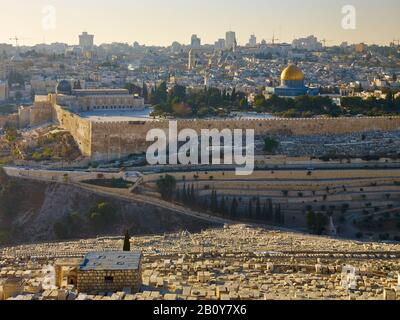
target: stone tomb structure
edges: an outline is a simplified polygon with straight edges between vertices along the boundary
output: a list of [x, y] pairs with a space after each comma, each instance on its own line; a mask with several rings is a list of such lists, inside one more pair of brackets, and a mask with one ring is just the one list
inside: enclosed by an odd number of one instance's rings
[[83, 263], [79, 266], [77, 274], [77, 288], [79, 292], [87, 293], [96, 292], [113, 292], [115, 291], [130, 290], [133, 294], [139, 291], [141, 284], [141, 253], [126, 252], [120, 251], [115, 251], [113, 252], [96, 252], [88, 253], [85, 257]]

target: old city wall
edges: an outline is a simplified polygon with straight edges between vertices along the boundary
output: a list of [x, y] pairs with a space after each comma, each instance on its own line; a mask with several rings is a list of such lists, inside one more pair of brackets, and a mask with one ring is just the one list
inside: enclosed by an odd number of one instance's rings
[[8, 115], [0, 115], [0, 129], [5, 127], [6, 125], [10, 125], [16, 127], [18, 127], [19, 121], [18, 114], [16, 113]]
[[146, 136], [148, 131], [154, 128], [158, 128], [167, 130], [168, 126], [168, 122], [164, 121], [147, 121], [142, 122], [122, 122], [92, 123], [92, 159], [98, 161], [118, 159], [132, 154], [145, 152], [150, 144], [146, 142]]
[[83, 119], [77, 115], [66, 110], [56, 105], [54, 107], [54, 120], [64, 129], [69, 131], [74, 138], [83, 156], [91, 157], [92, 153], [91, 122], [88, 120]]
[[53, 110], [52, 103], [48, 100], [44, 101], [35, 101], [34, 105], [26, 107], [20, 107], [17, 113], [15, 113], [3, 116], [0, 116], [0, 128], [3, 128], [7, 124], [21, 129], [24, 128], [37, 126], [46, 123], [53, 121]]
[[[311, 135], [324, 133], [329, 134], [342, 134], [356, 132], [379, 131], [389, 131], [400, 130], [400, 117], [362, 117], [358, 118], [331, 118], [309, 119], [271, 119], [249, 120], [235, 120], [231, 119], [223, 120], [182, 120], [178, 121], [178, 130], [187, 129], [193, 129], [200, 133], [202, 129], [254, 129], [257, 135], [264, 135], [274, 133], [281, 133], [297, 135]], [[169, 121], [133, 121], [131, 122], [93, 122], [91, 129], [91, 155], [93, 160], [112, 160], [127, 156], [132, 154], [145, 152], [150, 143], [146, 142], [146, 136], [149, 130], [156, 128], [168, 130]]]
[[53, 109], [51, 104], [47, 102], [38, 102], [31, 108], [30, 117], [30, 126], [34, 126], [49, 122], [51, 122], [53, 117]]
[[31, 127], [39, 125], [53, 121], [53, 110], [52, 106], [50, 102], [46, 102], [37, 102], [31, 107], [20, 108], [18, 113], [19, 121], [19, 128]]

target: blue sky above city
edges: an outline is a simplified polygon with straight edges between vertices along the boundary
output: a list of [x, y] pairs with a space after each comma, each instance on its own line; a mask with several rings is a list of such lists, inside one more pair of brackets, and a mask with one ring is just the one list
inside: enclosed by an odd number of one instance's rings
[[[169, 45], [174, 41], [189, 43], [191, 34], [196, 34], [202, 39], [202, 43], [213, 43], [218, 38], [223, 38], [227, 30], [231, 29], [236, 32], [239, 44], [246, 44], [250, 34], [254, 33], [259, 40], [264, 39], [270, 42], [273, 34], [281, 41], [290, 42], [295, 38], [313, 34], [321, 39], [331, 40], [327, 44], [340, 44], [343, 40], [352, 43], [363, 42], [367, 43], [388, 44], [394, 39], [400, 38], [400, 0], [383, 0], [379, 1], [365, 0], [302, 0], [282, 0], [278, 1], [258, 0], [205, 0], [201, 1], [181, 0], [148, 0], [144, 1], [128, 0], [29, 0], [18, 0], [10, 1], [0, 0], [2, 9], [0, 13], [0, 43], [12, 43], [9, 39], [16, 35], [21, 39], [21, 44], [29, 45], [39, 43], [65, 42], [75, 45], [78, 41], [77, 35], [83, 31], [95, 34], [95, 44], [117, 41], [131, 43], [137, 41], [142, 44], [153, 45]], [[344, 30], [341, 25], [343, 15], [341, 11], [344, 5], [353, 5], [356, 9], [357, 26], [355, 30]], [[54, 15], [50, 8], [54, 8]]]

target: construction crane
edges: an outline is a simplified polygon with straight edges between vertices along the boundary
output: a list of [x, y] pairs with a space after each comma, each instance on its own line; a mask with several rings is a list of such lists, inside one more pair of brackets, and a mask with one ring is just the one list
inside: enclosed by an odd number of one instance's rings
[[333, 41], [332, 40], [322, 39], [321, 41], [324, 45], [324, 47], [326, 47], [326, 43], [329, 42]]
[[276, 41], [280, 40], [274, 36], [276, 35], [274, 33], [272, 39], [269, 39], [267, 40], [271, 40], [272, 45], [275, 45]]
[[16, 48], [17, 47], [19, 47], [19, 41], [22, 40], [26, 40], [30, 38], [20, 38], [16, 36], [15, 36], [11, 38], [9, 38], [9, 40], [14, 41], [15, 41]]
[[397, 46], [400, 46], [400, 40], [398, 39], [393, 39], [393, 43], [392, 41], [393, 45], [396, 45], [397, 43]]

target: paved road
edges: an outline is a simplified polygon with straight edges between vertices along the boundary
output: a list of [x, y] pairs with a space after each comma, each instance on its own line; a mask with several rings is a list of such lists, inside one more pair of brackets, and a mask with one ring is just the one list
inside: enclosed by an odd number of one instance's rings
[[[68, 185], [72, 185], [85, 190], [106, 196], [115, 197], [120, 199], [142, 203], [173, 211], [174, 212], [209, 222], [221, 225], [228, 223], [233, 223], [233, 221], [216, 217], [189, 209], [163, 200], [141, 195], [139, 195], [132, 193], [127, 189], [114, 189], [98, 186], [86, 184], [79, 181], [74, 182], [70, 181], [54, 181], [48, 174], [41, 177], [38, 177], [30, 175], [25, 175], [28, 171], [24, 168], [20, 167], [13, 167], [14, 171], [13, 177], [38, 181], [44, 181]], [[23, 174], [23, 176], [19, 176], [18, 174]], [[35, 172], [41, 171], [39, 169]]]
[[[400, 169], [400, 162], [387, 163], [377, 162], [370, 162], [366, 163], [352, 163], [350, 164], [346, 163], [340, 164], [336, 163], [302, 164], [273, 164], [258, 166], [255, 167], [254, 171], [293, 171], [344, 170], [387, 170]], [[127, 167], [123, 170], [149, 173], [180, 172], [204, 172], [227, 171], [225, 172], [235, 171], [237, 167], [233, 165], [195, 165], [191, 166], [181, 165], [176, 166], [174, 165], [165, 165], [161, 166], [149, 166]], [[80, 167], [73, 168], [50, 168], [40, 165], [34, 166], [36, 167], [31, 166], [30, 169], [38, 169], [56, 171], [89, 171], [89, 169]], [[95, 172], [119, 172], [120, 168], [96, 168]]]
[[115, 189], [111, 189], [97, 186], [89, 185], [82, 183], [71, 183], [75, 186], [95, 193], [118, 198], [124, 200], [137, 202], [159, 207], [164, 209], [173, 211], [183, 215], [190, 216], [195, 218], [213, 223], [220, 224], [233, 223], [234, 221], [213, 216], [186, 208], [163, 200], [136, 194], [127, 194], [121, 193], [121, 190]]

